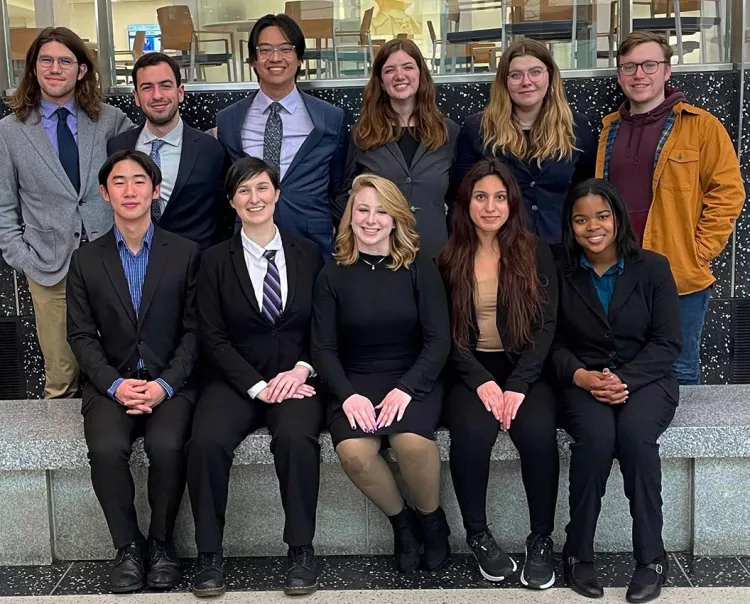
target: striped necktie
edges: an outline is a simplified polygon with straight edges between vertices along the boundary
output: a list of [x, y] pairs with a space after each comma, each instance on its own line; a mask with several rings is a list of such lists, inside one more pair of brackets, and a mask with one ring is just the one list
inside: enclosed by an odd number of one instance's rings
[[279, 272], [274, 259], [276, 254], [276, 250], [266, 250], [263, 255], [267, 262], [267, 271], [264, 279], [263, 288], [263, 302], [262, 313], [271, 323], [275, 323], [279, 317], [282, 311], [282, 303], [280, 279]]

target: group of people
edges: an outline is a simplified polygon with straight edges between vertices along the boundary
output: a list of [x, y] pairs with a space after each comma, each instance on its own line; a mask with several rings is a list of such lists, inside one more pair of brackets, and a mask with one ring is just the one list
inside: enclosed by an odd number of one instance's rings
[[[442, 115], [427, 65], [415, 43], [400, 38], [383, 44], [375, 59], [359, 118], [348, 140], [343, 111], [295, 87], [306, 44], [299, 26], [286, 15], [266, 15], [251, 31], [248, 51], [261, 88], [218, 113], [214, 133], [199, 132], [183, 122], [178, 109], [184, 95], [179, 66], [163, 53], [146, 53], [133, 67], [134, 97], [146, 124], [137, 128], [121, 111], [102, 102], [94, 61], [78, 36], [66, 28], [46, 28], [30, 48], [21, 82], [9, 102], [13, 114], [0, 121], [0, 249], [6, 262], [28, 279], [45, 366], [45, 397], [71, 396], [84, 376], [82, 413], [94, 487], [117, 550], [110, 581], [113, 592], [176, 586], [181, 576], [172, 533], [186, 483], [195, 522], [198, 563], [191, 587], [197, 597], [224, 593], [222, 545], [233, 451], [252, 430], [268, 426], [285, 516], [283, 540], [289, 546], [285, 593], [306, 594], [317, 589], [314, 537], [320, 473], [319, 434], [328, 429], [345, 473], [393, 525], [395, 567], [401, 572], [440, 570], [449, 559], [449, 529], [439, 498], [441, 464], [434, 433], [441, 423], [451, 432], [450, 469], [469, 546], [485, 579], [500, 582], [519, 570], [517, 562], [502, 550], [489, 529], [486, 506], [491, 451], [500, 430], [507, 432], [519, 452], [531, 526], [519, 579], [530, 589], [548, 589], [555, 581], [552, 538], [559, 477], [557, 426], [571, 434], [570, 515], [563, 552], [566, 582], [588, 598], [604, 594], [594, 563], [593, 538], [611, 465], [618, 458], [631, 508], [635, 569], [626, 599], [641, 603], [658, 597], [669, 568], [662, 540], [661, 471], [657, 440], [673, 418], [681, 384], [699, 382], [701, 329], [713, 282], [709, 264], [725, 246], [746, 195], [731, 141], [718, 120], [669, 87], [671, 48], [655, 33], [632, 33], [617, 50], [618, 79], [627, 101], [606, 119], [599, 143], [588, 120], [567, 104], [560, 73], [545, 45], [528, 39], [513, 43], [502, 55], [487, 107], [460, 126]], [[139, 531], [128, 462], [133, 441], [142, 435], [150, 463], [148, 485], [151, 520], [148, 537]], [[408, 505], [381, 450], [392, 447], [409, 496]]]

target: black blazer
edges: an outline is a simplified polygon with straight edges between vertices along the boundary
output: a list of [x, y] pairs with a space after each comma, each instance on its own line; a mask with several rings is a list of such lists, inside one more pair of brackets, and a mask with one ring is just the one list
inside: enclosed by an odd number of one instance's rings
[[[507, 380], [505, 389], [525, 394], [531, 385], [539, 379], [555, 333], [558, 299], [557, 272], [555, 262], [548, 244], [541, 239], [537, 239], [537, 271], [544, 290], [544, 299], [541, 317], [533, 328], [533, 340], [519, 351], [511, 351], [516, 347], [507, 331], [506, 318], [501, 304], [497, 304], [497, 328], [505, 349], [505, 353], [514, 366], [512, 373]], [[493, 375], [477, 360], [473, 353], [478, 339], [478, 327], [475, 316], [471, 316], [473, 322], [468, 345], [469, 351], [463, 352], [453, 346], [451, 354], [451, 364], [460, 377], [470, 389], [474, 390], [484, 383], [495, 379]], [[501, 294], [498, 290], [498, 302]]]
[[[225, 165], [225, 152], [223, 146], [212, 136], [189, 126], [183, 122], [183, 135], [181, 155], [177, 178], [169, 200], [159, 223], [160, 228], [177, 234], [196, 242], [204, 249], [217, 241], [216, 235], [219, 218], [228, 212], [229, 205], [223, 190], [223, 177]], [[138, 138], [143, 128], [139, 127], [126, 131], [111, 139], [108, 143], [107, 150], [110, 155], [119, 150], [135, 150]]]
[[674, 401], [678, 402], [679, 388], [671, 368], [681, 352], [681, 331], [679, 301], [677, 291], [668, 260], [657, 253], [643, 250], [625, 260], [623, 273], [618, 277], [609, 310], [606, 316], [597, 295], [589, 271], [580, 265], [571, 273], [562, 272], [560, 276], [560, 290], [557, 333], [550, 356], [550, 362], [562, 384], [572, 385], [574, 372], [579, 369], [598, 370], [609, 367], [633, 392], [653, 382], [658, 382]]
[[78, 249], [73, 254], [67, 279], [67, 338], [82, 370], [95, 389], [84, 390], [84, 404], [95, 394], [106, 394], [114, 381], [135, 371], [139, 358], [143, 358], [147, 369], [154, 379], [161, 378], [177, 392], [194, 401], [194, 394], [189, 377], [193, 370], [197, 353], [197, 325], [195, 303], [196, 282], [200, 251], [197, 244], [155, 227], [138, 316], [133, 307], [127, 281], [117, 247], [113, 229], [100, 238]]
[[269, 381], [280, 372], [291, 370], [298, 361], [310, 363], [310, 339], [313, 284], [324, 262], [314, 242], [282, 233], [282, 243], [285, 255], [288, 286], [287, 301], [283, 312], [275, 324], [271, 324], [261, 313], [245, 261], [240, 232], [231, 239], [204, 252], [198, 282], [199, 334], [201, 349], [211, 366], [210, 373], [219, 376], [243, 395], [260, 381]]

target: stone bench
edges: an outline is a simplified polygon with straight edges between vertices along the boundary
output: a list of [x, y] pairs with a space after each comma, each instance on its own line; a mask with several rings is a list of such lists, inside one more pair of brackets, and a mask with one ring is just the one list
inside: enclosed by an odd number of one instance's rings
[[[109, 559], [114, 554], [104, 518], [91, 488], [79, 400], [52, 401], [0, 401], [3, 419], [0, 431], [0, 564], [45, 564], [55, 560]], [[682, 400], [674, 420], [660, 441], [663, 462], [664, 538], [668, 550], [689, 550], [702, 555], [750, 555], [750, 386], [699, 386], [682, 388]], [[287, 550], [281, 540], [283, 520], [267, 430], [250, 434], [236, 451], [225, 533], [225, 552], [227, 556], [282, 555]], [[328, 434], [321, 435], [322, 462], [316, 547], [319, 554], [376, 554], [392, 552], [391, 528], [381, 513], [365, 499], [342, 472]], [[506, 433], [501, 433], [493, 450], [491, 477], [488, 492], [488, 516], [497, 539], [508, 551], [522, 551], [528, 528], [528, 516], [517, 453]], [[595, 539], [597, 551], [631, 551], [630, 520], [619, 471], [613, 471]], [[561, 475], [554, 539], [557, 547], [562, 547], [567, 513], [569, 438], [560, 431]], [[456, 551], [467, 551], [449, 471], [444, 462], [441, 497], [453, 530], [452, 545]], [[137, 506], [144, 532], [148, 525], [148, 508], [145, 489], [147, 462], [141, 442], [136, 442], [131, 462], [137, 489]], [[193, 523], [186, 495], [177, 521], [176, 540], [181, 555], [194, 556]], [[443, 462], [448, 460], [449, 434], [442, 429], [437, 436]]]

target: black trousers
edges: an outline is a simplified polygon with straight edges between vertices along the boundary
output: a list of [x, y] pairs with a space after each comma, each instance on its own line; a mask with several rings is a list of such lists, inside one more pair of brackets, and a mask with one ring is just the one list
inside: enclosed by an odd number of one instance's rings
[[[469, 537], [487, 528], [486, 503], [490, 466], [490, 456], [500, 428], [493, 415], [487, 411], [475, 391], [469, 388], [458, 378], [448, 391], [444, 407], [444, 422], [449, 429], [451, 438], [450, 469], [465, 529]], [[556, 400], [550, 388], [542, 381], [537, 381], [530, 388], [511, 425], [509, 434], [520, 455], [522, 476], [528, 504], [531, 532], [548, 535], [553, 532], [559, 477], [559, 462], [556, 425]], [[489, 353], [475, 352], [476, 357], [494, 377], [502, 390], [513, 366], [504, 353]]]
[[612, 406], [598, 401], [589, 393], [577, 387], [566, 388], [563, 395], [562, 423], [574, 440], [570, 471], [570, 521], [566, 528], [566, 551], [582, 561], [591, 562], [594, 556], [594, 536], [604, 494], [614, 458], [618, 458], [633, 521], [632, 535], [635, 560], [646, 565], [664, 554], [662, 535], [661, 465], [657, 440], [673, 419], [676, 405], [656, 382], [630, 393], [627, 403]]
[[266, 424], [272, 436], [271, 445], [285, 516], [284, 542], [291, 546], [311, 545], [314, 536], [320, 472], [320, 449], [318, 439], [324, 420], [324, 407], [319, 398], [289, 399], [277, 404], [268, 404], [241, 394], [224, 382], [215, 381], [208, 383], [201, 394], [197, 405], [191, 438], [187, 446], [189, 492], [195, 521], [197, 550], [203, 553], [222, 551], [223, 534], [228, 495], [229, 477], [235, 450], [248, 434]]
[[167, 399], [155, 407], [151, 415], [127, 416], [125, 407], [107, 396], [96, 395], [86, 401], [82, 409], [93, 488], [103, 510], [116, 549], [143, 538], [138, 526], [134, 501], [135, 490], [129, 464], [133, 440], [144, 435], [144, 446], [149, 459], [148, 484], [148, 499], [151, 511], [149, 537], [171, 542], [175, 523], [185, 486], [185, 444], [189, 436], [194, 404], [179, 394], [171, 399]]

